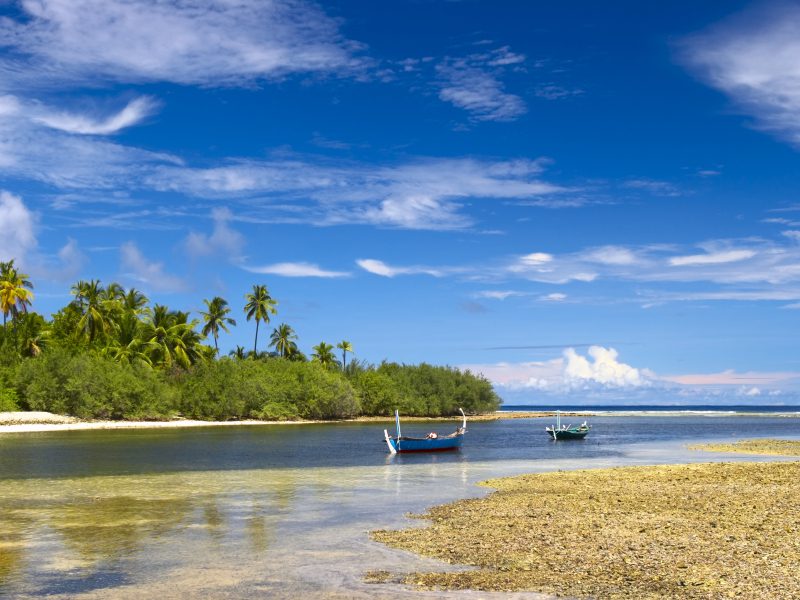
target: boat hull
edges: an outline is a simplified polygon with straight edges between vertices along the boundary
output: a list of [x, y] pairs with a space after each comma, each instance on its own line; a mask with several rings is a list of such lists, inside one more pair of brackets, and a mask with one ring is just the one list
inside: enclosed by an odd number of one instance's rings
[[463, 441], [463, 435], [459, 435], [454, 437], [447, 437], [428, 439], [400, 438], [399, 444], [397, 438], [389, 438], [389, 442], [397, 453], [434, 452], [458, 450], [461, 446]]
[[547, 431], [551, 438], [558, 440], [583, 440], [590, 430], [559, 430], [555, 432], [549, 429]]

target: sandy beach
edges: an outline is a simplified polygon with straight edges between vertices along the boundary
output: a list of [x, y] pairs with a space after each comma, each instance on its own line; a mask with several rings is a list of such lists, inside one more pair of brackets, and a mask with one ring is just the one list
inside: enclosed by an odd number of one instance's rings
[[[45, 412], [19, 412], [0, 412], [0, 434], [7, 433], [48, 432], [86, 430], [141, 429], [187, 428], [196, 427], [274, 425], [301, 425], [325, 423], [360, 422], [372, 422], [393, 425], [395, 420], [390, 417], [364, 417], [343, 421], [270, 421], [258, 420], [208, 421], [185, 419], [176, 419], [168, 421], [86, 421], [72, 417]], [[490, 421], [504, 419], [528, 418], [549, 416], [553, 413], [517, 413], [513, 412], [499, 413], [469, 416], [468, 421]], [[438, 422], [455, 419], [453, 417], [427, 418], [423, 417], [404, 418], [402, 422]]]

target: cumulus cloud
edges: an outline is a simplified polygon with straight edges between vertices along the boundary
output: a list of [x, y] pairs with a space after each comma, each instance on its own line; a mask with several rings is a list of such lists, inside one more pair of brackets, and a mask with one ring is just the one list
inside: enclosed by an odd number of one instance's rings
[[155, 112], [158, 103], [150, 97], [140, 97], [131, 101], [121, 110], [115, 114], [101, 118], [89, 115], [64, 112], [56, 112], [39, 110], [32, 118], [34, 122], [40, 123], [48, 127], [70, 133], [89, 135], [108, 135], [137, 124]]
[[278, 1], [274, 0], [185, 0], [178, 3], [147, 0], [132, 2], [121, 0], [22, 0], [19, 19], [7, 17], [0, 22], [1, 44], [14, 52], [1, 66], [7, 78], [31, 85], [41, 85], [49, 81], [75, 80], [93, 82], [99, 79], [127, 82], [167, 81], [183, 84], [210, 85], [242, 85], [250, 81], [296, 73], [343, 72], [356, 69], [361, 61], [355, 57], [361, 46], [340, 35], [338, 21], [326, 15], [316, 4], [299, 0]]
[[482, 373], [495, 384], [511, 389], [534, 389], [553, 392], [565, 392], [573, 390], [646, 388], [654, 384], [655, 377], [651, 372], [633, 367], [618, 360], [619, 355], [616, 349], [593, 345], [588, 348], [586, 356], [580, 354], [572, 347], [565, 349], [561, 358], [542, 361], [515, 363], [499, 363], [487, 365], [463, 365], [473, 371]]
[[4, 261], [15, 259], [18, 264], [25, 264], [29, 259], [29, 254], [38, 246], [35, 231], [36, 217], [25, 205], [20, 197], [5, 191], [0, 191], [0, 228], [3, 232], [3, 240], [0, 244], [0, 260]]
[[149, 261], [134, 242], [126, 242], [120, 247], [121, 267], [124, 275], [146, 286], [155, 291], [168, 292], [178, 292], [185, 291], [188, 287], [183, 279], [165, 272], [163, 262]]
[[234, 218], [232, 212], [226, 208], [217, 208], [212, 211], [213, 230], [210, 235], [195, 232], [191, 232], [184, 241], [185, 250], [190, 257], [197, 258], [210, 256], [222, 257], [233, 262], [240, 261], [245, 242], [243, 235], [229, 226], [229, 222]]
[[759, 5], [726, 19], [699, 33], [686, 38], [678, 45], [682, 60], [706, 83], [728, 95], [743, 112], [755, 117], [757, 126], [787, 139], [795, 145], [800, 145], [800, 62], [796, 59], [800, 52], [800, 6], [793, 2], [773, 2]]
[[284, 262], [268, 265], [243, 267], [247, 271], [262, 274], [269, 274], [288, 277], [339, 278], [351, 276], [349, 272], [326, 270], [313, 263], [301, 262]]
[[615, 349], [596, 346], [591, 346], [588, 350], [588, 357], [581, 356], [572, 348], [568, 348], [564, 353], [565, 360], [564, 373], [565, 380], [570, 384], [583, 383], [597, 384], [612, 387], [637, 387], [650, 385], [651, 383], [640, 370], [617, 360], [619, 355]]
[[489, 52], [473, 54], [456, 58], [448, 57], [436, 67], [440, 87], [439, 98], [469, 112], [472, 119], [476, 121], [512, 121], [526, 113], [527, 109], [524, 102], [519, 96], [506, 92], [501, 79], [509, 66], [523, 64], [525, 56], [512, 52], [507, 46]]

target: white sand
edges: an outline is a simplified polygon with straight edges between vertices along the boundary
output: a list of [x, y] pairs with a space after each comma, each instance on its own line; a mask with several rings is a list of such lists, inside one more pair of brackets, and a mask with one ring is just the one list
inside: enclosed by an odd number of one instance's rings
[[5, 433], [38, 432], [104, 429], [176, 428], [191, 427], [224, 426], [279, 424], [298, 424], [303, 422], [285, 422], [252, 420], [230, 421], [204, 421], [180, 419], [169, 421], [80, 421], [76, 418], [45, 412], [0, 412], [0, 434]]

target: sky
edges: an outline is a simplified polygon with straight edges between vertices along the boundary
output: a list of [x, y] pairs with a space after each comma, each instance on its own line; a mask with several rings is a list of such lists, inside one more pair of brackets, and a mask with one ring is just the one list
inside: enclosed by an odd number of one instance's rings
[[800, 2], [590, 1], [547, 2], [410, 0], [398, 2], [270, 0], [5, 0], [0, 12], [0, 261], [14, 258], [35, 281], [35, 310], [47, 316], [70, 301], [70, 286], [79, 279], [97, 279], [143, 290], [151, 300], [198, 314], [204, 300], [220, 294], [229, 301], [239, 325], [220, 339], [221, 351], [252, 344], [256, 326], [243, 317], [244, 294], [263, 283], [280, 304], [267, 331], [285, 321], [297, 331], [301, 351], [323, 341], [351, 340], [358, 360], [454, 365], [485, 374], [508, 404], [575, 403], [800, 404], [800, 196]]

